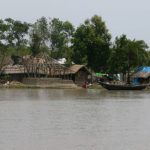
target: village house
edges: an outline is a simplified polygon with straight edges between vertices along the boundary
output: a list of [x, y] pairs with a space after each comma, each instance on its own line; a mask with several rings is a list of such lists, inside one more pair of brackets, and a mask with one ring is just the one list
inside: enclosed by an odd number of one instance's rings
[[89, 80], [90, 75], [91, 77], [91, 73], [84, 65], [80, 65], [74, 64], [76, 65], [73, 65], [68, 69], [71, 70], [72, 80], [73, 80], [75, 84], [82, 85]]
[[69, 72], [68, 68], [60, 64], [54, 59], [50, 57], [46, 56], [39, 56], [35, 57], [27, 55], [23, 57], [19, 64], [17, 64], [11, 61], [11, 63], [4, 66], [3, 67], [1, 73], [1, 77], [10, 77], [7, 79], [12, 80], [22, 81], [23, 78], [36, 78], [47, 77], [51, 78], [55, 77], [59, 77], [62, 75], [66, 76], [65, 75], [65, 71]]
[[[48, 84], [52, 81], [54, 84], [54, 78], [57, 82], [61, 82], [65, 80], [65, 83], [70, 83], [70, 81], [78, 85], [82, 85], [83, 83], [87, 82], [89, 75], [91, 75], [90, 71], [83, 65], [73, 65], [70, 67], [69, 68], [62, 65], [56, 60], [48, 56], [39, 56], [35, 57], [31, 56], [24, 56], [19, 64], [10, 64], [4, 67], [1, 77], [3, 76], [7, 77], [7, 80], [12, 81], [16, 81], [28, 83], [34, 81], [33, 80], [37, 82], [39, 78], [40, 83], [42, 78], [43, 78], [43, 82], [48, 81]], [[45, 80], [46, 78], [53, 79], [53, 80], [47, 81], [49, 80]]]

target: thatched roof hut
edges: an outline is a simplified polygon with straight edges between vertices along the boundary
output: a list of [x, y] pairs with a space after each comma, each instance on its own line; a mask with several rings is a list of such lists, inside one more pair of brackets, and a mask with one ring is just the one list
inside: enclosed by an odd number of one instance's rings
[[72, 79], [75, 83], [81, 85], [85, 82], [89, 80], [88, 79], [89, 75], [91, 75], [91, 72], [85, 67], [87, 66], [82, 65], [74, 64], [76, 65], [72, 65], [69, 69], [71, 71]]
[[13, 80], [17, 80], [21, 81], [24, 77], [36, 78], [45, 77], [50, 77], [66, 79], [73, 80], [76, 84], [82, 83], [88, 80], [88, 76], [91, 75], [90, 71], [83, 65], [73, 65], [69, 68], [64, 66], [65, 65], [58, 64], [60, 63], [56, 60], [52, 58], [47, 55], [40, 55], [35, 57], [28, 55], [23, 57], [19, 60], [21, 60], [20, 64], [13, 64], [5, 66], [3, 73], [4, 76], [7, 75], [11, 76], [12, 81]]
[[20, 78], [21, 75], [22, 79], [24, 77], [60, 77], [66, 74], [64, 73], [66, 72], [70, 73], [69, 69], [66, 67], [58, 63], [58, 61], [46, 55], [39, 56], [35, 57], [28, 55], [21, 58], [22, 61], [20, 65], [17, 64], [17, 65], [10, 64], [4, 67], [2, 74], [5, 75], [15, 76], [15, 79]]

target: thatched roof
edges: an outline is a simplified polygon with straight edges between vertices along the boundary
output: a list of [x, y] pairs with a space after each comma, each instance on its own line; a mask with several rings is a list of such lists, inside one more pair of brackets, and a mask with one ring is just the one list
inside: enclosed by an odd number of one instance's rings
[[4, 74], [21, 74], [25, 72], [24, 66], [22, 65], [9, 65], [5, 67], [3, 73]]
[[77, 73], [80, 69], [84, 68], [88, 73], [89, 74], [91, 74], [89, 70], [83, 65], [79, 65], [75, 64], [76, 65], [73, 65], [68, 69], [72, 71], [70, 72], [74, 74]]
[[71, 71], [66, 67], [58, 63], [58, 61], [50, 57], [46, 56], [39, 56], [35, 57], [28, 55], [27, 55], [22, 58], [22, 65], [7, 65], [3, 67], [3, 74], [20, 74], [25, 73], [29, 74], [29, 73], [50, 75], [63, 75], [66, 71], [69, 75]]
[[41, 55], [34, 57], [30, 55], [25, 55], [27, 56], [23, 56], [23, 61], [34, 64], [50, 64], [55, 65], [53, 64], [58, 65], [63, 66], [60, 64], [59, 63], [56, 59], [53, 59], [53, 58], [46, 55]]

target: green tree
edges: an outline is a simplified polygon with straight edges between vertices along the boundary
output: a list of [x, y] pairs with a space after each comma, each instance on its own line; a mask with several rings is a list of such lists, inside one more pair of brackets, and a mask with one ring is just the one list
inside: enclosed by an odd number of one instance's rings
[[8, 18], [4, 20], [0, 20], [0, 42], [5, 45], [6, 45], [8, 49], [10, 47], [16, 50], [16, 55], [18, 55], [25, 49], [27, 49], [27, 39], [29, 27], [29, 24], [28, 23], [15, 20], [11, 19], [12, 18]]
[[128, 45], [129, 41], [126, 36], [127, 35], [123, 35], [119, 37], [116, 37], [115, 41], [113, 45], [113, 48], [111, 49], [111, 53], [109, 58], [108, 61], [109, 66], [108, 71], [111, 73], [124, 73], [125, 75], [128, 66], [127, 55], [127, 49], [126, 49]]
[[78, 27], [74, 35], [73, 44], [73, 48], [74, 52], [73, 55], [73, 61], [76, 63], [85, 64], [93, 70], [97, 71], [101, 71], [106, 69], [107, 67], [107, 59], [109, 58], [110, 50], [110, 42], [111, 36], [106, 27], [105, 23], [102, 19], [102, 18], [96, 15], [89, 20], [86, 20], [83, 24]]
[[147, 51], [148, 58], [147, 63], [148, 66], [150, 66], [150, 51]]
[[28, 34], [29, 27], [30, 25], [28, 23], [19, 21], [18, 20], [14, 20], [10, 18], [6, 18], [8, 19], [5, 19], [5, 21], [7, 29], [5, 36], [5, 40], [7, 41], [8, 45], [9, 45], [13, 46], [12, 45], [16, 48], [17, 52], [18, 54], [19, 52], [19, 50], [23, 48], [21, 47], [25, 47], [27, 43], [27, 38], [26, 38]]
[[[128, 73], [128, 77], [129, 77], [129, 75], [130, 71], [137, 67], [144, 65], [147, 63], [148, 56], [147, 51], [146, 51], [148, 47], [146, 43], [144, 41], [140, 40], [132, 40], [127, 38], [126, 35], [123, 35], [119, 37], [116, 37], [115, 42], [111, 51], [111, 53], [110, 57], [108, 61], [109, 66], [109, 72], [116, 73], [122, 73], [124, 74]], [[128, 83], [130, 82], [128, 78]]]
[[5, 66], [9, 64], [11, 59], [10, 60], [12, 53], [13, 55], [15, 51], [16, 50], [12, 49], [4, 44], [0, 43], [0, 76], [3, 71], [5, 67]]
[[49, 34], [49, 29], [48, 29], [49, 27], [47, 19], [44, 17], [43, 17], [39, 19], [32, 25], [30, 32], [30, 45], [32, 53], [34, 56], [37, 55], [42, 52], [48, 52], [49, 48], [48, 45], [49, 47], [48, 43], [50, 35]]
[[56, 18], [55, 18], [50, 21], [50, 38], [52, 57], [57, 58], [67, 57], [67, 59], [70, 59], [70, 55], [69, 54], [71, 53], [69, 53], [71, 48], [70, 48], [72, 36], [74, 31], [74, 28], [72, 24], [68, 21], [63, 22]]

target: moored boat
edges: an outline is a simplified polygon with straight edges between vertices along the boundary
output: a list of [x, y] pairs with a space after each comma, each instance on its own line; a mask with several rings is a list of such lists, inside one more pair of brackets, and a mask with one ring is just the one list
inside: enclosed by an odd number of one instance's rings
[[145, 84], [138, 85], [128, 84], [114, 84], [107, 82], [109, 83], [99, 81], [99, 84], [103, 87], [108, 90], [142, 90], [146, 88], [148, 86]]

